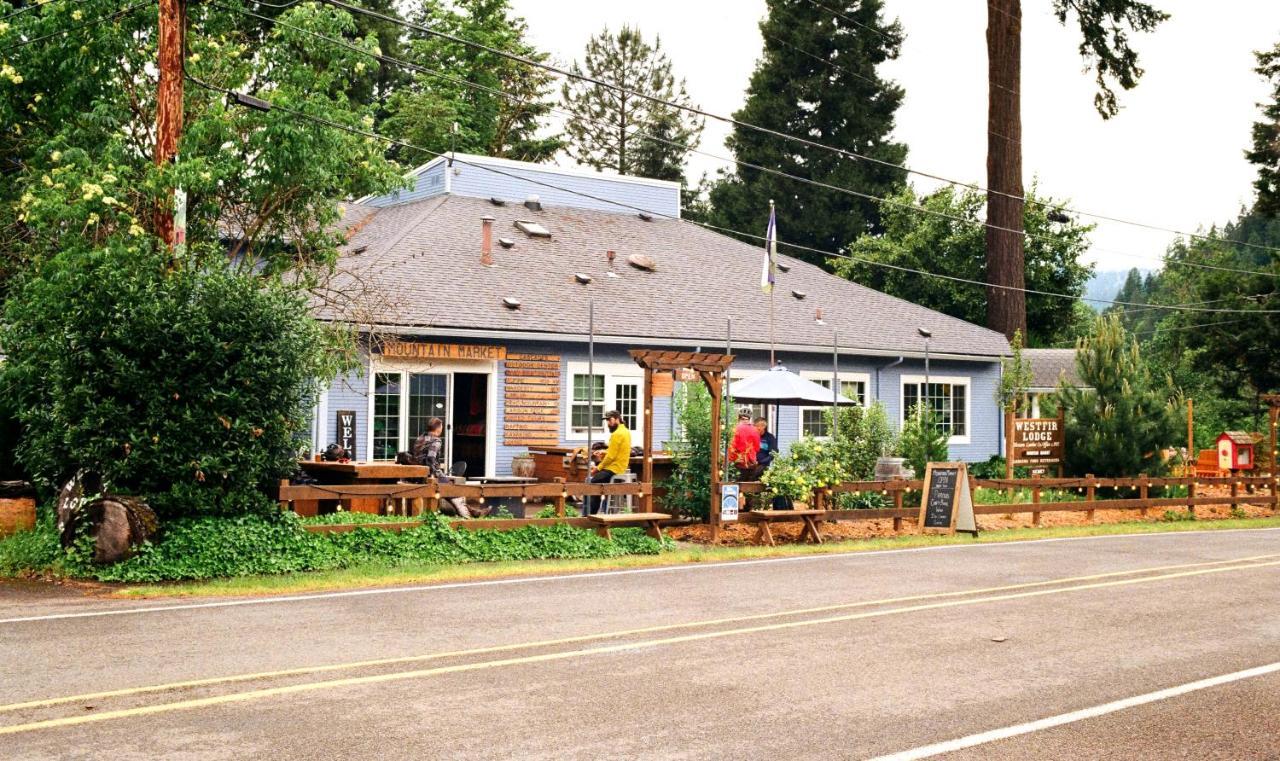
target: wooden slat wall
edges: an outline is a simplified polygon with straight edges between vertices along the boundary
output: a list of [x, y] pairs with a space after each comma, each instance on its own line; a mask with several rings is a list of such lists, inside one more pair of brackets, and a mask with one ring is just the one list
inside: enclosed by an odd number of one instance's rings
[[560, 437], [561, 379], [559, 355], [511, 353], [505, 359], [504, 420], [504, 446], [558, 446]]

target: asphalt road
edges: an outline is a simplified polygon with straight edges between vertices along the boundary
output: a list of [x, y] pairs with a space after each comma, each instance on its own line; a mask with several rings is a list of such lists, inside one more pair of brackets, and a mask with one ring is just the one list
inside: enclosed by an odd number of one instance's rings
[[0, 586], [0, 759], [670, 758], [816, 758], [927, 757], [947, 750], [954, 758], [1280, 758], [1280, 530], [1252, 530], [1063, 540], [830, 556], [257, 600], [103, 600], [32, 586]]

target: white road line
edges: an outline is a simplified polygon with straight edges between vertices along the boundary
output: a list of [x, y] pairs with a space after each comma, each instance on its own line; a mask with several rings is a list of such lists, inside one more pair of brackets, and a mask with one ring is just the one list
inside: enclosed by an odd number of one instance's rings
[[1197, 691], [1280, 672], [1280, 662], [1197, 681], [1092, 707], [1034, 721], [980, 733], [879, 757], [872, 761], [911, 761], [935, 756], [1069, 724], [1152, 703], [1174, 698]]
[[365, 589], [345, 591], [153, 606], [51, 614], [0, 619], [0, 625], [87, 618], [261, 605], [381, 595], [412, 593], [479, 587], [516, 585], [646, 574], [730, 570], [749, 566], [838, 559], [845, 560], [887, 555], [941, 551], [1015, 548], [1038, 544], [1095, 540], [1160, 538], [1193, 535], [1280, 531], [1280, 528], [1257, 528], [1126, 534], [1053, 538], [986, 543], [943, 545], [892, 550], [858, 551], [736, 561], [696, 563], [648, 568], [615, 570], [465, 582]]

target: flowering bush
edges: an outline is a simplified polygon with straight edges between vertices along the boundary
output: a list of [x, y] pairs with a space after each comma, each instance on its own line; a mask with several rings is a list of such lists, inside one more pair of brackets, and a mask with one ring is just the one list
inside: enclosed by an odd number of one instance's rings
[[811, 437], [806, 437], [794, 443], [786, 454], [776, 457], [761, 479], [767, 488], [769, 497], [786, 497], [796, 501], [808, 502], [814, 490], [830, 486], [849, 479], [850, 473], [839, 460], [837, 448], [828, 442], [820, 441]]

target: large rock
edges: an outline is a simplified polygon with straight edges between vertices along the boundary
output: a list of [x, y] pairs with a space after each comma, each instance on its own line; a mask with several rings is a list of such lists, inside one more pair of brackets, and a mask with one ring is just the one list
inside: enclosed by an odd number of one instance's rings
[[139, 498], [134, 497], [101, 493], [101, 480], [90, 474], [81, 473], [63, 485], [57, 501], [57, 515], [61, 541], [64, 546], [71, 546], [83, 525], [94, 542], [94, 562], [101, 564], [115, 563], [130, 557], [135, 547], [156, 535], [159, 523], [154, 511]]

